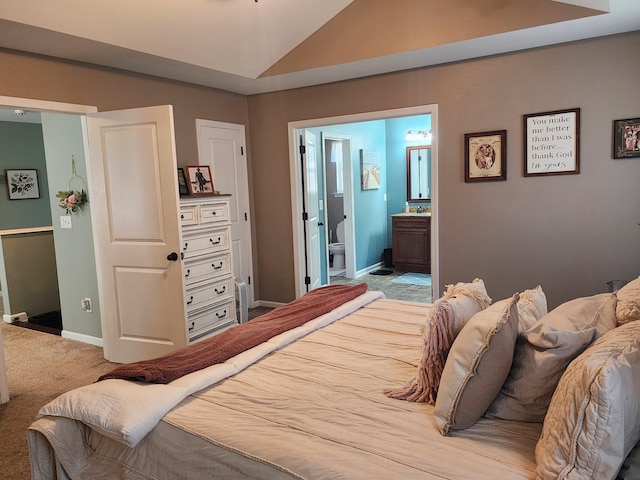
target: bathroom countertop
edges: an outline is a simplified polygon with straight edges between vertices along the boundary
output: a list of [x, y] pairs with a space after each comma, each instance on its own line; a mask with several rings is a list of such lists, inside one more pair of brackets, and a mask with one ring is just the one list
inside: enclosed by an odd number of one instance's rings
[[428, 212], [426, 213], [403, 213], [393, 214], [390, 216], [395, 217], [430, 217], [432, 213]]

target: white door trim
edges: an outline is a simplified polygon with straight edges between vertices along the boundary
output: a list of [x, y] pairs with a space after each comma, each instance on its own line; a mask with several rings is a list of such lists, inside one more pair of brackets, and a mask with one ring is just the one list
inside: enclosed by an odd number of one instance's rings
[[90, 106], [74, 104], [47, 101], [15, 97], [0, 96], [0, 108], [13, 108], [30, 110], [55, 112], [64, 113], [73, 113], [80, 114], [95, 113], [99, 110], [94, 106]]
[[305, 290], [304, 285], [305, 266], [304, 257], [304, 237], [302, 225], [302, 189], [299, 180], [302, 174], [297, 150], [298, 146], [299, 131], [308, 128], [391, 118], [427, 114], [432, 114], [432, 177], [431, 256], [432, 299], [440, 297], [439, 286], [439, 199], [438, 176], [439, 172], [438, 163], [438, 104], [418, 106], [329, 117], [288, 122], [288, 127], [290, 170], [290, 183], [291, 187], [294, 276], [295, 294], [297, 298], [304, 294]]

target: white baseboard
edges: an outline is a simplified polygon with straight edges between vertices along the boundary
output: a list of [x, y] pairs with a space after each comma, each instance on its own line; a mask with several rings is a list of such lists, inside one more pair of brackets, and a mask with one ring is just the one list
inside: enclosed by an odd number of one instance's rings
[[286, 303], [277, 302], [273, 302], [261, 300], [260, 300], [256, 302], [258, 306], [263, 307], [276, 308], [285, 305]]
[[28, 315], [24, 312], [19, 312], [21, 313], [7, 315], [9, 314], [3, 314], [3, 321], [7, 323], [12, 323], [20, 321], [23, 322], [27, 322], [28, 320]]
[[103, 339], [101, 338], [91, 336], [74, 332], [71, 332], [64, 330], [60, 333], [62, 337], [93, 345], [99, 347], [103, 347]]
[[364, 269], [356, 271], [356, 278], [359, 278], [371, 272], [379, 269], [384, 267], [383, 261], [378, 263], [370, 266]]

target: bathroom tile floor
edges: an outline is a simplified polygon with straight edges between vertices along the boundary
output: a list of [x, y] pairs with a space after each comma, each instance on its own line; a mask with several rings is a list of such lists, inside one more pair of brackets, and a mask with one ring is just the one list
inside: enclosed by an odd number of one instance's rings
[[407, 284], [392, 283], [392, 280], [402, 275], [407, 272], [401, 272], [393, 271], [393, 273], [386, 275], [377, 275], [367, 274], [355, 279], [348, 279], [344, 277], [331, 277], [330, 284], [342, 284], [353, 285], [366, 282], [369, 290], [384, 291], [386, 298], [411, 301], [422, 303], [432, 303], [432, 297], [431, 287], [429, 287]]

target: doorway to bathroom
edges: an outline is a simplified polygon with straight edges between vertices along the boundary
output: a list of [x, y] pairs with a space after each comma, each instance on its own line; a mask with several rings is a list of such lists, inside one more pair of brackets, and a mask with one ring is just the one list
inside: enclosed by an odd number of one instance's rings
[[[298, 121], [289, 123], [290, 165], [295, 278], [296, 297], [300, 296], [312, 288], [309, 274], [313, 269], [310, 263], [319, 256], [323, 258], [327, 265], [332, 264], [329, 243], [340, 243], [337, 238], [337, 227], [316, 218], [312, 226], [305, 208], [308, 204], [310, 190], [326, 189], [323, 177], [319, 186], [306, 184], [307, 171], [303, 138], [307, 132], [312, 132], [321, 140], [316, 143], [325, 150], [329, 148], [340, 150], [333, 142], [323, 145], [336, 133], [351, 135], [350, 147], [351, 153], [343, 158], [343, 173], [351, 176], [350, 182], [343, 176], [344, 187], [342, 200], [346, 217], [344, 224], [345, 236], [345, 268], [349, 260], [349, 252], [353, 251], [354, 263], [352, 278], [360, 277], [382, 266], [383, 247], [390, 246], [391, 226], [391, 214], [401, 212], [406, 200], [406, 129], [401, 136], [393, 135], [402, 153], [393, 155], [400, 168], [393, 166], [387, 167], [387, 153], [389, 148], [385, 134], [385, 123], [400, 125], [405, 118], [414, 117], [421, 121], [428, 116], [432, 152], [431, 203], [431, 235], [430, 250], [433, 299], [439, 295], [438, 188], [438, 139], [437, 104]], [[374, 166], [379, 164], [382, 182], [379, 186], [364, 185], [362, 181], [366, 158], [373, 159]], [[401, 192], [403, 199], [399, 195], [387, 196], [387, 177]], [[309, 232], [315, 231], [324, 227], [325, 234], [317, 235], [321, 242], [311, 242]], [[326, 197], [319, 199], [320, 207], [324, 210], [333, 192], [328, 192]], [[381, 131], [372, 134], [368, 131], [371, 126], [382, 124]], [[330, 267], [321, 282], [327, 284], [330, 278]], [[352, 186], [351, 198], [347, 198], [346, 183]], [[318, 176], [324, 177], [324, 169], [317, 168]], [[329, 160], [324, 160], [325, 164], [336, 163], [328, 156]], [[348, 244], [351, 237], [354, 245], [351, 251]], [[317, 157], [325, 159], [325, 155], [318, 151]], [[348, 126], [352, 127], [351, 131], [340, 128]], [[350, 162], [349, 168], [345, 167], [346, 161]], [[344, 275], [349, 275], [347, 267]], [[353, 208], [351, 215], [348, 208]]]
[[353, 223], [349, 220], [353, 217], [352, 198], [351, 149], [351, 137], [346, 135], [323, 132], [321, 136], [322, 140], [322, 167], [324, 174], [324, 217], [326, 250], [324, 257], [325, 268], [322, 269], [322, 284], [331, 283], [331, 277], [338, 277], [355, 278], [355, 269]]

